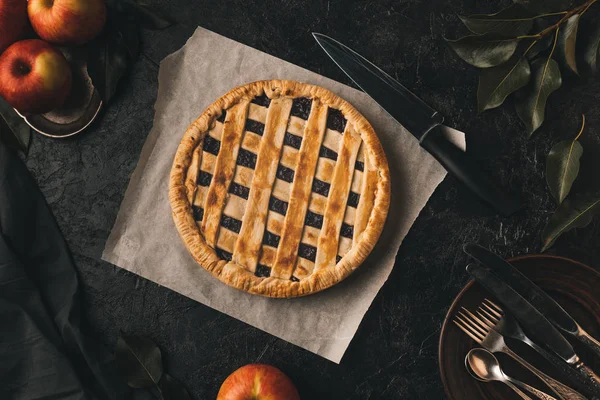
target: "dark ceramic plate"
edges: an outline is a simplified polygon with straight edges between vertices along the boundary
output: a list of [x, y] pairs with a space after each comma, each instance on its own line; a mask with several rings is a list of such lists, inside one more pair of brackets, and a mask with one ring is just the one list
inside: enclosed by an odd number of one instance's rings
[[[596, 338], [600, 338], [600, 273], [588, 266], [566, 258], [542, 255], [529, 255], [508, 260], [554, 298], [578, 321], [580, 325]], [[497, 400], [520, 399], [512, 390], [500, 383], [481, 383], [472, 378], [465, 369], [464, 359], [469, 350], [478, 345], [458, 328], [452, 321], [457, 311], [462, 307], [475, 311], [480, 303], [485, 297], [495, 300], [489, 293], [478, 284], [470, 281], [458, 295], [448, 312], [442, 328], [439, 346], [439, 361], [441, 377], [449, 400]], [[552, 394], [537, 378], [503, 354], [497, 354], [504, 371], [508, 374]], [[547, 362], [532, 351], [519, 343], [509, 342], [522, 356], [542, 370], [555, 378], [567, 383]], [[597, 372], [600, 372], [600, 360], [593, 357], [589, 351], [568, 337], [578, 355]]]
[[26, 122], [30, 126], [36, 131], [46, 136], [57, 138], [63, 138], [75, 135], [88, 127], [95, 119], [101, 110], [102, 104], [101, 96], [92, 84], [90, 77], [87, 73], [87, 69], [85, 55], [82, 50], [74, 49], [63, 49], [63, 53], [69, 62], [72, 68], [73, 84], [71, 92], [64, 105], [58, 109], [45, 114], [37, 114], [23, 115], [19, 114]]

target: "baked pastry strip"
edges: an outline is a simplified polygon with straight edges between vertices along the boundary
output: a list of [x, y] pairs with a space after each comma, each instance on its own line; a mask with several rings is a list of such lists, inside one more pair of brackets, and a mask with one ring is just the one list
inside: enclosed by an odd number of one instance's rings
[[266, 266], [271, 267], [274, 263], [276, 255], [277, 249], [273, 247], [269, 246], [263, 245], [261, 251], [260, 257], [259, 259], [259, 263]]
[[292, 104], [292, 100], [288, 98], [281, 98], [272, 100], [267, 112], [264, 131], [259, 150], [254, 174], [244, 215], [242, 221], [242, 226], [233, 253], [233, 261], [250, 271], [254, 272], [258, 263], [270, 198], [278, 166], [275, 160], [279, 160]]
[[346, 205], [353, 177], [354, 168], [361, 142], [361, 137], [355, 131], [351, 124], [347, 124], [343, 138], [334, 172], [323, 221], [323, 225], [320, 234], [318, 242], [315, 266], [317, 270], [330, 267], [336, 264], [336, 257], [338, 250], [340, 232], [346, 209]]
[[197, 181], [203, 152], [202, 149], [203, 139], [199, 144], [194, 150], [192, 156], [192, 160], [190, 165], [189, 170], [185, 183], [188, 200], [192, 204], [195, 200], [197, 188]]
[[209, 187], [206, 198], [206, 203], [202, 223], [202, 231], [208, 245], [214, 248], [217, 239], [217, 235], [220, 225], [222, 210], [229, 187], [235, 171], [238, 154], [244, 131], [249, 101], [243, 100], [230, 108], [226, 114], [221, 140], [221, 147], [231, 149], [231, 151], [219, 152], [216, 163], [213, 178]]
[[360, 236], [367, 226], [375, 200], [378, 180], [379, 179], [378, 172], [373, 166], [369, 152], [365, 151], [364, 171], [362, 181], [362, 186], [360, 198], [356, 211], [356, 215], [353, 234], [353, 245], [357, 243], [360, 239]]
[[271, 272], [271, 278], [290, 279], [297, 259], [298, 248], [302, 235], [309, 197], [311, 193], [313, 180], [319, 155], [319, 150], [325, 133], [328, 113], [328, 107], [319, 100], [314, 98], [308, 120], [305, 126], [304, 135], [298, 157], [298, 164], [292, 186], [280, 242], [275, 263]]

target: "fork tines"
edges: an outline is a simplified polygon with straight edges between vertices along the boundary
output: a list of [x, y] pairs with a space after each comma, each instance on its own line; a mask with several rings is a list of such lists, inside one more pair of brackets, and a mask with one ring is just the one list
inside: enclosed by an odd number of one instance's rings
[[502, 312], [501, 308], [494, 303], [489, 300], [490, 299], [485, 299], [480, 305], [477, 311], [477, 313], [486, 323], [492, 327], [496, 326], [502, 317]]
[[493, 330], [503, 316], [503, 312], [500, 306], [488, 299], [484, 299], [484, 300], [477, 309], [477, 316], [464, 307], [461, 307], [462, 310], [458, 312], [453, 321], [460, 329], [479, 344], [485, 339], [491, 329]]
[[487, 310], [488, 314], [497, 321], [503, 316], [503, 312], [502, 308], [490, 300], [486, 298], [481, 304], [479, 308], [482, 309]]
[[461, 312], [460, 310], [453, 321], [460, 329], [478, 343], [480, 344], [485, 338], [488, 334], [492, 326], [482, 320], [480, 316], [479, 317], [475, 315], [465, 308], [463, 306]]

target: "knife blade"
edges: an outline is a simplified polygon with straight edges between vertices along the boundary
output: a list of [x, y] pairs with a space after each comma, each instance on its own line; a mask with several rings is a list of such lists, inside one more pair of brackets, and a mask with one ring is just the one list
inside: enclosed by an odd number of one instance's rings
[[586, 365], [580, 359], [571, 345], [551, 323], [534, 307], [523, 297], [491, 271], [479, 265], [469, 264], [466, 269], [469, 274], [500, 301], [506, 310], [510, 311], [525, 329], [562, 359], [568, 366], [563, 363], [551, 361], [553, 365], [570, 376], [568, 368], [573, 368], [580, 374], [588, 389], [597, 396], [600, 395], [600, 378]]
[[508, 195], [481, 172], [481, 167], [463, 151], [446, 139], [443, 130], [444, 117], [424, 102], [405, 87], [382, 70], [360, 55], [341, 43], [323, 34], [312, 33], [317, 42], [328, 55], [349, 78], [361, 89], [372, 98], [389, 114], [419, 140], [421, 146], [431, 154], [453, 175], [480, 197], [502, 214], [508, 216], [520, 209], [519, 201]]
[[534, 283], [511, 264], [498, 255], [487, 249], [479, 245], [470, 243], [464, 246], [464, 252], [482, 264], [492, 269], [494, 273], [507, 283], [543, 314], [553, 325], [563, 332], [573, 336], [586, 345], [600, 357], [600, 343], [582, 328], [560, 305], [538, 286]]

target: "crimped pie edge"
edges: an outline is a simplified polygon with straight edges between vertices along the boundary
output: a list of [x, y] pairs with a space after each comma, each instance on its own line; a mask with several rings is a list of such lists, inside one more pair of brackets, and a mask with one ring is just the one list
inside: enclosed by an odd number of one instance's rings
[[[181, 142], [178, 147], [170, 174], [169, 197], [174, 221], [178, 231], [186, 247], [196, 262], [224, 283], [241, 290], [268, 297], [285, 298], [303, 296], [321, 291], [343, 280], [361, 265], [377, 243], [386, 219], [390, 201], [390, 187], [389, 168], [383, 148], [370, 123], [349, 103], [330, 91], [321, 87], [289, 80], [266, 80], [254, 82], [234, 88], [212, 103], [187, 129]], [[346, 119], [360, 135], [369, 153], [369, 160], [379, 175], [373, 208], [366, 227], [359, 240], [335, 266], [314, 271], [310, 276], [297, 282], [270, 277], [257, 277], [251, 272], [233, 262], [221, 259], [205, 241], [196, 224], [188, 194], [189, 189], [186, 185], [187, 172], [191, 164], [193, 151], [208, 132], [213, 121], [225, 110], [244, 98], [251, 99], [264, 93], [270, 98], [279, 96], [317, 98], [329, 107], [340, 110]]]

